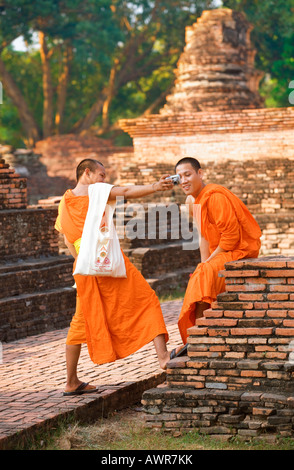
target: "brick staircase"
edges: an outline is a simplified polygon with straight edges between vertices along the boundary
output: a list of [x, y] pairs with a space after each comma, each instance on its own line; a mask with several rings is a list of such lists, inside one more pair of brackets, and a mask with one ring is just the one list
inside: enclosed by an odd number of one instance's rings
[[0, 282], [1, 286], [0, 297], [0, 335], [1, 341], [7, 342], [52, 330], [67, 327], [75, 308], [75, 298], [73, 294], [72, 261], [68, 256], [51, 256], [38, 259], [29, 259], [12, 262], [0, 266]]
[[205, 313], [204, 317], [197, 320], [196, 325], [188, 330], [188, 356], [173, 360], [168, 364], [166, 386], [144, 392], [143, 401], [146, 412], [146, 424], [151, 427], [162, 427], [167, 431], [172, 432], [196, 428], [205, 433], [231, 436], [254, 437], [265, 434], [277, 434], [293, 437], [294, 431], [294, 258], [279, 257], [275, 258], [266, 257], [252, 260], [244, 260], [228, 263], [221, 275], [225, 276], [226, 292], [219, 295], [216, 302]]
[[56, 208], [26, 207], [26, 179], [18, 176], [4, 161], [0, 161], [1, 202], [0, 207], [0, 254], [1, 258], [0, 269], [0, 342], [8, 342], [53, 330], [67, 327], [74, 312], [75, 306], [75, 291], [72, 287], [74, 282], [72, 276], [72, 257], [64, 255], [59, 255], [58, 233], [53, 229], [57, 213]]

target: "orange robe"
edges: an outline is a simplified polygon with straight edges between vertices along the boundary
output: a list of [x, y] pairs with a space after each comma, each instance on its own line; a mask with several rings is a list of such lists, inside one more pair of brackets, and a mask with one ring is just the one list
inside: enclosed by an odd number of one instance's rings
[[243, 202], [229, 190], [217, 184], [207, 184], [199, 194], [194, 203], [201, 206], [201, 234], [208, 241], [210, 255], [219, 246], [226, 251], [217, 254], [211, 261], [199, 264], [190, 278], [186, 291], [178, 323], [180, 332], [183, 342], [187, 343], [187, 329], [195, 324], [195, 311], [196, 303], [201, 301], [210, 304], [216, 300], [218, 294], [225, 291], [225, 279], [218, 276], [219, 271], [223, 270], [226, 262], [246, 258], [254, 258], [258, 257], [261, 244], [260, 240], [261, 232], [258, 224]]
[[[127, 278], [121, 278], [74, 275], [77, 288], [77, 298], [76, 311], [71, 323], [67, 339], [67, 344], [80, 344], [86, 341], [92, 361], [97, 364], [108, 363], [127, 356], [135, 352], [161, 334], [165, 334], [165, 341], [169, 340], [159, 301], [155, 293], [141, 274], [123, 253], [126, 268]], [[88, 196], [75, 196], [69, 189], [64, 195], [59, 206], [59, 214], [56, 221], [55, 228], [66, 236], [68, 240], [72, 244], [81, 237], [89, 202]]]

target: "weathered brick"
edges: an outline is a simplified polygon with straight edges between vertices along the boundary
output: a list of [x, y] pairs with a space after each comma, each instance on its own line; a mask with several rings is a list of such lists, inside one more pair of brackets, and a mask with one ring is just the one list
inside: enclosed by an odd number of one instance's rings
[[242, 370], [241, 372], [241, 376], [244, 377], [265, 377], [266, 375], [266, 373], [261, 371], [255, 370]]
[[229, 329], [217, 328], [208, 327], [210, 328], [206, 330], [209, 336], [219, 336], [226, 337], [230, 335]]
[[192, 335], [190, 336], [197, 335], [206, 335], [208, 330], [207, 328], [203, 327], [194, 326], [187, 329], [187, 331], [188, 335]]
[[264, 300], [263, 294], [249, 293], [238, 293], [238, 299], [242, 301], [242, 300], [249, 301], [260, 301]]
[[258, 270], [243, 270], [245, 271], [239, 270], [233, 270], [235, 271], [229, 270], [231, 271], [225, 271], [225, 273], [224, 274], [226, 278], [238, 278], [259, 277], [260, 275]]
[[285, 301], [283, 302], [269, 302], [269, 309], [294, 309], [294, 301], [285, 302]]
[[260, 284], [246, 283], [239, 285], [232, 285], [228, 283], [226, 285], [226, 291], [231, 292], [256, 292], [264, 291], [267, 289], [267, 285], [265, 284]]
[[226, 318], [242, 318], [244, 316], [244, 312], [239, 310], [224, 310], [223, 312], [223, 316]]
[[276, 411], [275, 410], [271, 408], [253, 407], [252, 410], [252, 415], [263, 416], [269, 416], [276, 413]]
[[248, 318], [261, 318], [265, 316], [267, 312], [267, 310], [259, 310], [253, 309], [255, 310], [246, 310], [244, 315]]
[[261, 336], [267, 336], [272, 335], [273, 331], [273, 329], [271, 328], [232, 328], [231, 330], [231, 334], [234, 335], [239, 335], [250, 336], [254, 335]]
[[281, 294], [267, 294], [267, 298], [268, 300], [281, 301], [288, 300], [289, 298], [289, 294], [285, 294], [279, 293]]
[[260, 274], [261, 274], [262, 277], [279, 278], [283, 278], [288, 277], [293, 278], [294, 276], [294, 272], [293, 270], [285, 269], [281, 270], [277, 269], [278, 270], [275, 269], [271, 270], [261, 270]]
[[208, 326], [219, 327], [227, 327], [234, 326], [237, 324], [237, 320], [231, 319], [221, 319], [217, 318], [213, 319], [210, 319], [203, 317], [196, 320], [196, 326], [205, 326], [210, 327]]
[[293, 336], [294, 338], [294, 328], [276, 328], [276, 335], [287, 336]]
[[267, 315], [270, 317], [286, 317], [287, 315], [287, 310], [269, 310], [271, 309], [267, 310]]
[[283, 319], [283, 326], [287, 327], [294, 328], [294, 319], [292, 320], [285, 319], [284, 321]]

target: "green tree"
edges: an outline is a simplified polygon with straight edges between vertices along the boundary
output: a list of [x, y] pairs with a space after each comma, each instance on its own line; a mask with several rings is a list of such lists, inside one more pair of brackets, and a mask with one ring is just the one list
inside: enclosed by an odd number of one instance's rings
[[279, 107], [289, 106], [289, 84], [294, 78], [294, 0], [265, 0], [261, 2], [257, 0], [223, 0], [224, 6], [234, 9], [238, 11], [243, 11], [253, 26], [251, 37], [253, 43], [257, 51], [256, 60], [256, 66], [265, 72], [265, 76], [261, 84], [261, 93], [265, 98], [265, 102], [266, 106]]
[[[27, 142], [31, 145], [42, 137], [47, 137], [55, 131], [59, 132], [62, 127], [62, 123], [70, 74], [70, 69], [74, 56], [81, 62], [92, 60], [96, 60], [102, 63], [106, 61], [110, 62], [109, 58], [117, 42], [120, 38], [120, 31], [113, 23], [109, 0], [85, 0], [81, 2], [77, 0], [42, 0], [32, 3], [22, 0], [7, 0], [0, 5], [0, 75], [5, 91], [18, 110], [19, 116], [27, 137]], [[43, 110], [41, 123], [37, 121], [32, 109], [32, 104], [23, 91], [23, 82], [10, 72], [2, 55], [16, 37], [23, 36], [28, 43], [32, 42], [33, 33], [37, 33], [39, 38], [39, 45], [40, 65], [42, 73], [42, 88]], [[55, 67], [57, 81], [53, 81], [53, 71]]]
[[[8, 0], [0, 2], [0, 76], [5, 92], [17, 110], [29, 146], [38, 140], [56, 133], [85, 131], [94, 125], [102, 132], [109, 130], [117, 118], [125, 116], [128, 112], [136, 114], [151, 112], [162, 103], [174, 79], [173, 70], [184, 46], [185, 26], [192, 24], [203, 11], [211, 6], [211, 1], [179, 0], [43, 0], [31, 3], [26, 0]], [[33, 64], [39, 64], [32, 78], [31, 86], [40, 95], [32, 97], [22, 75], [17, 74], [15, 67], [16, 52], [9, 46], [16, 37], [23, 36], [29, 45], [35, 32], [39, 38], [39, 51], [32, 53], [23, 53], [22, 67], [29, 68]], [[42, 104], [42, 113], [40, 109], [40, 96]]]

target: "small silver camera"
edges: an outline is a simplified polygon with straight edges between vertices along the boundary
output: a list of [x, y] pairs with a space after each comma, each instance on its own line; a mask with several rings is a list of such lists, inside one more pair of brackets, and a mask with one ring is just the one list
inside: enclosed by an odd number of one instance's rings
[[173, 175], [166, 178], [166, 180], [172, 180], [172, 181], [174, 185], [179, 184], [180, 184], [180, 177], [177, 173], [176, 175]]

